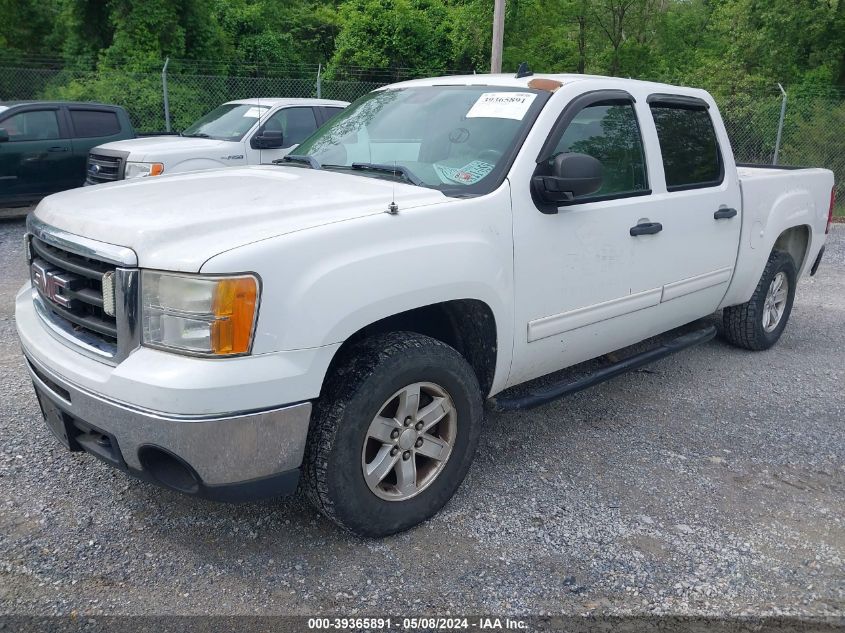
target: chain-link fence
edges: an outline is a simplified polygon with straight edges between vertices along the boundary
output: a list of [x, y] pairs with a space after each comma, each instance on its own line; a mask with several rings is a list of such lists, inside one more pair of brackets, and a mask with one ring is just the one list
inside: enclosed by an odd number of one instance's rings
[[[777, 84], [752, 91], [712, 89], [720, 108], [738, 162], [769, 164], [775, 162], [775, 153], [780, 164], [827, 167], [835, 172], [841, 200], [845, 198], [845, 92], [836, 89], [790, 92], [787, 85], [785, 116], [781, 125], [784, 96]], [[36, 99], [61, 99], [112, 103], [125, 106], [136, 129], [144, 133], [164, 131], [168, 126], [165, 119], [162, 75], [158, 73], [140, 74], [110, 71], [90, 72], [51, 68], [25, 67], [0, 67], [0, 101]], [[182, 130], [202, 115], [225, 101], [244, 98], [271, 97], [318, 97], [352, 101], [391, 80], [373, 81], [328, 78], [315, 68], [313, 72], [292, 72], [285, 76], [234, 76], [172, 72], [166, 74], [171, 128], [175, 131]], [[406, 77], [413, 76], [413, 72], [405, 72]]]
[[[157, 73], [139, 73], [104, 71], [77, 71], [49, 68], [28, 68], [0, 67], [0, 101], [39, 99], [53, 99], [103, 102], [124, 106], [136, 130], [142, 133], [163, 132], [168, 127], [164, 107], [164, 77]], [[202, 115], [224, 102], [237, 99], [284, 97], [316, 97], [352, 101], [385, 83], [380, 82], [329, 79], [319, 73], [286, 77], [266, 76], [262, 77], [167, 73], [166, 81], [171, 129], [178, 131], [186, 128]]]

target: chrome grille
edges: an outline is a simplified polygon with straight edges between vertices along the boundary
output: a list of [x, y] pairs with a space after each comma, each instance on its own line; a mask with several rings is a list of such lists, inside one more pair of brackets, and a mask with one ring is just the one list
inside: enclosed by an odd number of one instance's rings
[[[67, 330], [86, 338], [93, 336], [101, 340], [106, 349], [117, 348], [118, 331], [114, 305], [104, 305], [103, 282], [112, 283], [116, 266], [56, 247], [32, 235], [30, 245], [32, 282], [43, 305], [52, 315], [67, 322]], [[114, 303], [114, 290], [107, 288], [107, 294]]]
[[91, 153], [88, 158], [86, 183], [91, 184], [95, 184], [119, 180], [123, 178], [123, 159], [117, 156], [110, 156]]

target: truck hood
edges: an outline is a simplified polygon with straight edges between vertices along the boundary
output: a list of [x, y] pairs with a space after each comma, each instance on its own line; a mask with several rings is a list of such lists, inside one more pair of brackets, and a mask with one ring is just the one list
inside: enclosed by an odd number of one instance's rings
[[213, 139], [175, 136], [153, 136], [117, 141], [98, 146], [103, 149], [120, 151], [129, 153], [129, 160], [135, 161], [154, 160], [160, 160], [168, 156], [199, 151], [214, 151], [218, 148], [231, 149], [232, 142]]
[[204, 171], [111, 183], [65, 191], [45, 198], [34, 212], [37, 218], [50, 225], [80, 236], [134, 249], [140, 266], [196, 273], [208, 259], [225, 251], [257, 241], [319, 226], [386, 212], [390, 202], [395, 200], [401, 211], [450, 200], [439, 191], [371, 177], [290, 166], [256, 166]]

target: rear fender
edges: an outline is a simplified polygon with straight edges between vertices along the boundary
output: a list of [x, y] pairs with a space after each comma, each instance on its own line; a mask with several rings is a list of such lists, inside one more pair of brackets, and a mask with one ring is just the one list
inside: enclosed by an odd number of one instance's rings
[[[823, 234], [820, 240], [813, 229], [818, 213], [815, 201], [808, 191], [793, 190], [771, 197], [766, 195], [756, 196], [751, 200], [743, 193], [743, 212], [744, 216], [741, 241], [733, 279], [720, 308], [744, 303], [750, 299], [758, 283], [770, 254], [780, 239], [785, 249], [795, 258], [798, 253], [802, 253], [801, 261], [795, 261], [800, 276], [812, 262], [812, 255], [817, 253], [823, 243]], [[799, 237], [790, 238], [787, 245], [781, 238], [788, 230], [802, 227], [805, 232], [803, 248]]]

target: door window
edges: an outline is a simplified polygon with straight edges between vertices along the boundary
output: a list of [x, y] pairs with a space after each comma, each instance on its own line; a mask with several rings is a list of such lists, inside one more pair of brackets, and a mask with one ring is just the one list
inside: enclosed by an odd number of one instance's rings
[[340, 107], [324, 107], [324, 111], [326, 116], [326, 121], [330, 120], [342, 112], [344, 108]]
[[120, 125], [116, 112], [98, 110], [70, 109], [70, 115], [73, 125], [75, 136], [81, 138], [87, 138], [109, 136], [119, 133], [120, 129]]
[[651, 108], [661, 149], [667, 188], [671, 191], [720, 185], [723, 178], [723, 167], [720, 150], [711, 118], [706, 107], [695, 107], [665, 103], [652, 103]]
[[271, 116], [262, 127], [262, 130], [275, 131], [282, 131], [284, 147], [288, 147], [299, 144], [314, 132], [317, 127], [316, 118], [312, 108], [308, 107], [284, 108]]
[[605, 197], [616, 197], [645, 193], [648, 189], [648, 184], [642, 138], [633, 105], [629, 103], [605, 103], [587, 106], [578, 113], [564, 131], [547, 163], [549, 174], [556, 156], [564, 152], [586, 154], [598, 160], [603, 166], [603, 182], [600, 191], [580, 198], [593, 200]]
[[18, 113], [0, 122], [0, 128], [4, 128], [8, 133], [10, 142], [21, 141], [48, 140], [60, 138], [57, 115], [55, 110], [38, 110]]

